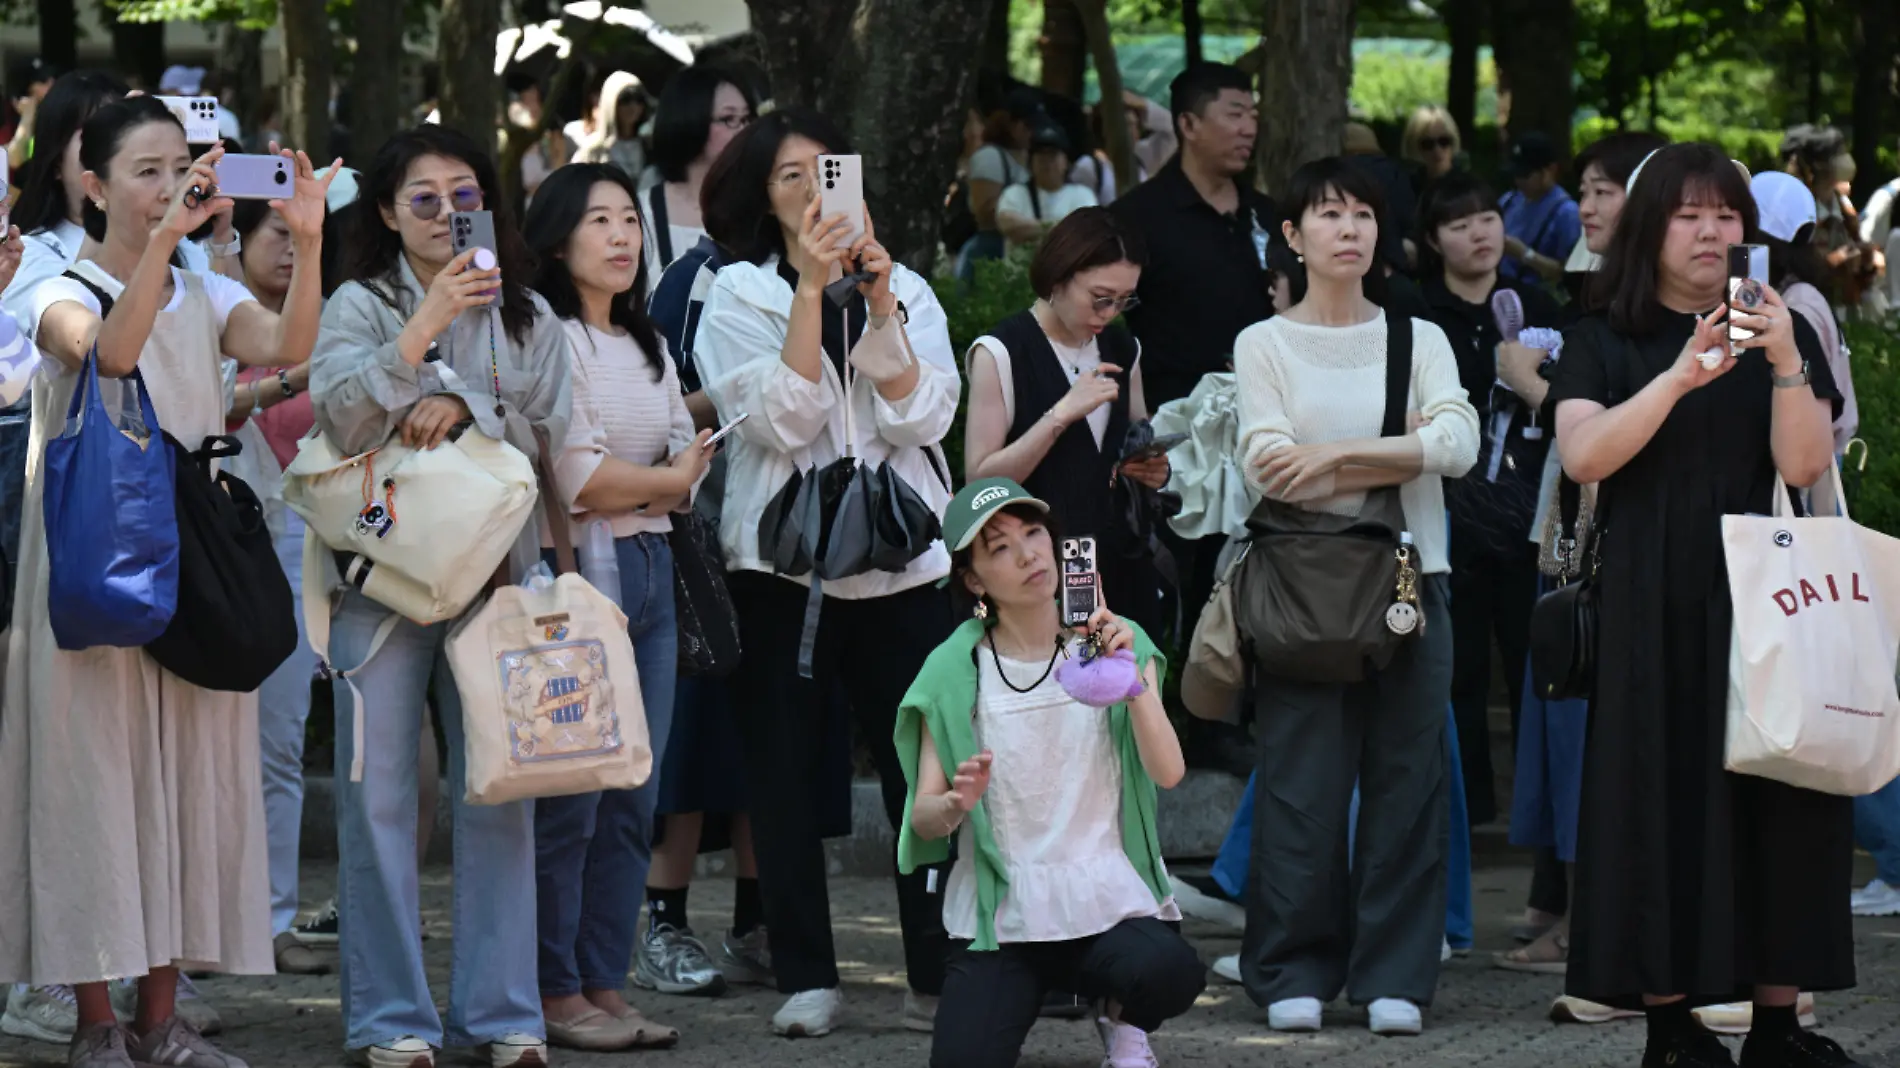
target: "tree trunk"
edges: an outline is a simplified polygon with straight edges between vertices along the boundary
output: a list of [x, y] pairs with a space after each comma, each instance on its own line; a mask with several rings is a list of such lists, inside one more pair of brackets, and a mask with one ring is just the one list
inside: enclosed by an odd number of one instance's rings
[[991, 4], [1008, 0], [854, 0], [807, 7], [805, 0], [747, 0], [754, 28], [761, 36], [776, 101], [814, 107], [839, 124], [864, 159], [866, 194], [879, 239], [898, 261], [923, 274], [931, 273], [937, 255], [944, 198], [961, 148], [964, 119], [975, 85], [976, 67], [967, 58], [978, 53], [990, 21]]
[[[552, 12], [549, 0], [518, 0], [517, 9], [520, 22], [527, 24], [540, 23], [548, 21], [555, 17]], [[613, 3], [609, 2], [606, 6], [617, 6]]]
[[1123, 83], [1105, 8], [1105, 0], [1075, 0], [1084, 24], [1089, 53], [1097, 74], [1100, 96], [1097, 108], [1100, 113], [1100, 125], [1107, 143], [1104, 147], [1113, 162], [1118, 190], [1132, 189], [1137, 181], [1133, 148], [1124, 116]]
[[1481, 43], [1480, 0], [1447, 0], [1443, 9], [1450, 50], [1446, 94], [1447, 108], [1462, 137], [1469, 143], [1475, 129], [1479, 47]]
[[1822, 73], [1823, 55], [1820, 45], [1818, 20], [1814, 0], [1802, 0], [1804, 35], [1804, 49], [1806, 61], [1806, 103], [1805, 120], [1810, 123], [1818, 123], [1821, 118]]
[[353, 30], [356, 42], [355, 67], [351, 83], [351, 162], [361, 170], [390, 136], [406, 126], [401, 80], [405, 55], [402, 40], [402, 5], [395, 3], [358, 2], [353, 5]]
[[[1860, 203], [1889, 177], [1879, 169], [1878, 150], [1887, 144], [1892, 127], [1887, 120], [1894, 114], [1896, 99], [1900, 94], [1900, 16], [1891, 0], [1859, 0], [1854, 36], [1856, 65], [1852, 102], [1852, 145], [1857, 168], [1855, 195]], [[1900, 265], [1888, 263], [1888, 271], [1900, 270]]]
[[331, 56], [333, 42], [323, 0], [279, 0], [283, 80], [282, 86], [284, 130], [290, 146], [306, 151], [315, 161], [327, 152], [330, 142], [329, 107], [332, 81]]
[[156, 92], [166, 66], [165, 49], [165, 22], [135, 23], [113, 20], [110, 25], [113, 42], [114, 64], [118, 70], [137, 79], [147, 90]]
[[39, 55], [60, 69], [71, 70], [77, 68], [77, 40], [78, 32], [75, 0], [37, 0], [37, 14], [39, 29]]
[[1262, 38], [1260, 99], [1268, 103], [1263, 109], [1257, 152], [1257, 183], [1270, 192], [1281, 191], [1297, 166], [1308, 161], [1341, 153], [1352, 73], [1351, 45], [1356, 19], [1357, 0], [1267, 0]]
[[999, 83], [1010, 74], [1010, 30], [1009, 15], [1010, 3], [1006, 0], [989, 4], [990, 15], [984, 36], [979, 69], [979, 78], [993, 79]]
[[222, 52], [227, 58], [226, 65], [234, 81], [234, 95], [238, 106], [240, 123], [247, 139], [258, 132], [260, 123], [268, 117], [265, 113], [269, 110], [263, 83], [263, 55], [264, 31], [245, 29], [233, 22], [224, 28]]
[[1494, 0], [1499, 10], [1497, 53], [1500, 87], [1509, 86], [1508, 132], [1512, 138], [1538, 130], [1548, 136], [1560, 160], [1569, 160], [1574, 96], [1572, 81], [1576, 52], [1576, 14], [1573, 0]]
[[1186, 65], [1191, 67], [1204, 61], [1204, 22], [1202, 17], [1200, 0], [1181, 0], [1181, 11]]
[[1040, 44], [1042, 57], [1041, 84], [1044, 89], [1080, 102], [1083, 96], [1087, 58], [1086, 31], [1077, 0], [1043, 0], [1044, 22]]
[[[496, 146], [504, 96], [502, 79], [495, 73], [496, 41], [500, 28], [500, 0], [442, 0], [438, 37], [438, 63], [441, 81], [438, 103], [442, 125], [459, 130], [492, 151]], [[503, 172], [502, 179], [506, 185], [510, 176]]]

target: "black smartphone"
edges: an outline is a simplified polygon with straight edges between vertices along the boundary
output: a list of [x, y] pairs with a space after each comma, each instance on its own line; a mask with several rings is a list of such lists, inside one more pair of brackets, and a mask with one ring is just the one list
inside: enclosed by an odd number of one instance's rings
[[1729, 340], [1732, 344], [1754, 338], [1754, 331], [1734, 325], [1733, 317], [1739, 314], [1756, 314], [1765, 299], [1764, 291], [1769, 282], [1769, 248], [1760, 244], [1733, 244], [1728, 247], [1728, 302], [1730, 306]]
[[1155, 436], [1147, 445], [1124, 457], [1122, 462], [1142, 462], [1163, 456], [1174, 448], [1188, 440], [1189, 435], [1185, 433], [1173, 433]]

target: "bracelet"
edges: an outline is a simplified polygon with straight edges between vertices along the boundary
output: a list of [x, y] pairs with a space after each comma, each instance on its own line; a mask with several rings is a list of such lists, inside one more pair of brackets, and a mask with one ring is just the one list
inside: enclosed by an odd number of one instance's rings
[[242, 242], [241, 235], [234, 234], [230, 242], [222, 244], [212, 241], [206, 241], [205, 246], [208, 253], [215, 258], [235, 257], [241, 254], [242, 248]]
[[279, 368], [276, 373], [284, 399], [288, 399], [294, 396], [296, 391], [289, 381], [288, 369]]

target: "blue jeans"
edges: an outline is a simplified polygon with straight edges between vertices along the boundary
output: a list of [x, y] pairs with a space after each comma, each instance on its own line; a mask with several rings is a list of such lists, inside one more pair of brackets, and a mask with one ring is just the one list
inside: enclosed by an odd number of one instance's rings
[[[336, 727], [335, 786], [340, 857], [339, 886], [341, 989], [346, 1048], [357, 1049], [410, 1035], [438, 1046], [475, 1046], [513, 1033], [546, 1034], [534, 976], [535, 928], [533, 802], [480, 805], [465, 804], [466, 761], [462, 707], [446, 655], [449, 621], [425, 626], [403, 619], [354, 681], [366, 703], [363, 782], [348, 781], [355, 748], [352, 688], [339, 681], [333, 688]], [[426, 699], [438, 711], [448, 751], [448, 803], [453, 806], [453, 939], [446, 1033], [425, 973], [419, 925], [419, 878], [416, 861], [417, 759]], [[332, 663], [346, 670], [362, 665], [372, 637], [390, 610], [350, 590], [333, 613]]]
[[273, 936], [292, 927], [299, 907], [299, 853], [304, 783], [303, 757], [307, 718], [311, 707], [312, 677], [317, 665], [306, 635], [301, 586], [304, 522], [294, 512], [284, 509], [285, 529], [274, 546], [293, 593], [298, 639], [296, 651], [268, 677], [258, 690], [259, 730], [268, 851]]
[[1873, 794], [1855, 798], [1853, 802], [1855, 840], [1875, 858], [1877, 877], [1888, 886], [1900, 887], [1900, 778]]
[[672, 719], [677, 667], [677, 644], [672, 551], [664, 534], [641, 534], [616, 540], [623, 609], [628, 617], [653, 758], [651, 777], [639, 788], [538, 799], [534, 814], [539, 925], [539, 984], [542, 997], [568, 996], [587, 990], [620, 991], [630, 968], [652, 850], [655, 812]]
[[[1454, 948], [1467, 949], [1473, 944], [1474, 932], [1469, 825], [1466, 816], [1463, 779], [1454, 719], [1448, 708], [1447, 735], [1449, 748], [1451, 837], [1446, 858], [1448, 883], [1446, 928], [1448, 940]], [[1210, 873], [1220, 887], [1235, 899], [1243, 900], [1250, 858], [1255, 779], [1251, 777]], [[1352, 827], [1356, 827], [1359, 796], [1355, 787], [1349, 815], [1348, 856], [1352, 850]]]

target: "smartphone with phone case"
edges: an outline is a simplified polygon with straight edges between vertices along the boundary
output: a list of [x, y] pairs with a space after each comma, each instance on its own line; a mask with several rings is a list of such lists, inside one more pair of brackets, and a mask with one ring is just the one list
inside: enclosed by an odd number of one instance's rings
[[1070, 627], [1084, 626], [1098, 608], [1098, 576], [1095, 538], [1089, 536], [1063, 539], [1061, 547], [1061, 603], [1063, 625]]
[[820, 189], [820, 219], [840, 214], [847, 220], [847, 231], [834, 247], [848, 247], [864, 234], [866, 229], [863, 186], [862, 157], [858, 155], [820, 155], [817, 160]]
[[1764, 289], [1769, 283], [1770, 259], [1768, 246], [1759, 244], [1733, 244], [1728, 247], [1728, 267], [1729, 339], [1732, 344], [1754, 338], [1754, 331], [1733, 324], [1733, 317], [1739, 314], [1757, 314], [1765, 299]]
[[[453, 254], [458, 256], [474, 248], [487, 249], [497, 264], [499, 252], [492, 212], [485, 210], [463, 212], [453, 212], [450, 216], [451, 239]], [[489, 307], [501, 307], [503, 302], [502, 291], [499, 287], [487, 291], [496, 298]], [[478, 255], [475, 262], [479, 264], [482, 258]]]
[[188, 143], [194, 145], [209, 145], [221, 142], [217, 111], [219, 100], [215, 97], [189, 97], [160, 95], [156, 98], [165, 105], [183, 125]]
[[1185, 433], [1170, 433], [1156, 436], [1145, 446], [1124, 458], [1123, 462], [1142, 462], [1161, 457], [1187, 440], [1189, 435]]
[[704, 447], [712, 448], [738, 428], [738, 426], [749, 418], [749, 413], [741, 413], [730, 422], [721, 427], [709, 437]]
[[215, 195], [243, 200], [287, 200], [294, 195], [294, 177], [289, 159], [274, 155], [229, 154], [220, 158], [213, 167], [216, 178]]

